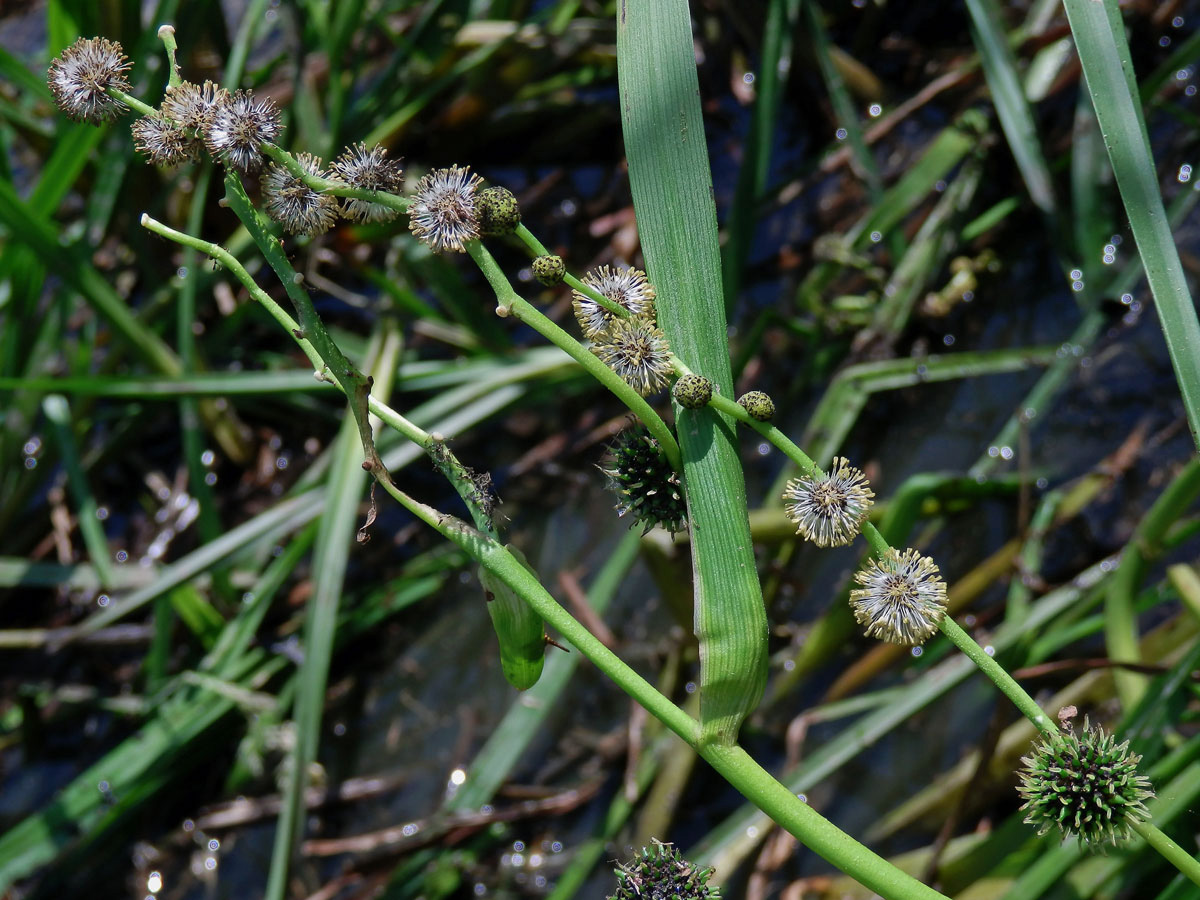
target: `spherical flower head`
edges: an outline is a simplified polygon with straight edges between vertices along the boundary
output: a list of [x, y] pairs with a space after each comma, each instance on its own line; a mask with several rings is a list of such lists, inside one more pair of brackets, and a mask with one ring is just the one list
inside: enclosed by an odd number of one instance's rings
[[643, 427], [632, 427], [621, 433], [615, 445], [611, 447], [608, 467], [601, 469], [609, 478], [609, 486], [618, 496], [617, 510], [620, 516], [632, 515], [634, 523], [644, 525], [644, 532], [658, 525], [673, 533], [680, 531], [685, 527], [687, 512], [678, 477], [658, 442]]
[[[642, 271], [634, 268], [614, 269], [606, 265], [584, 274], [583, 283], [595, 289], [598, 293], [629, 311], [632, 316], [651, 320], [655, 318], [655, 290]], [[577, 290], [573, 292], [573, 308], [585, 337], [593, 340], [605, 333], [614, 322], [620, 319], [584, 293]]]
[[673, 370], [670, 359], [669, 345], [663, 332], [652, 323], [643, 319], [632, 318], [616, 320], [593, 348], [598, 357], [641, 395], [645, 397], [665, 387]]
[[828, 475], [815, 474], [789, 480], [783, 494], [786, 515], [797, 527], [797, 533], [823, 548], [850, 544], [859, 532], [873, 502], [874, 493], [870, 490], [864, 474], [842, 457], [834, 457]]
[[197, 160], [205, 149], [204, 135], [209, 121], [217, 106], [230, 99], [227, 91], [207, 79], [201, 86], [185, 81], [177, 85], [167, 87], [159, 112], [188, 134], [190, 139], [189, 157]]
[[211, 81], [206, 80], [201, 86], [185, 81], [167, 88], [161, 107], [161, 112], [182, 128], [202, 134], [206, 126], [217, 107], [229, 99], [228, 93]]
[[186, 132], [173, 121], [161, 115], [154, 115], [140, 118], [134, 122], [131, 128], [135, 149], [147, 158], [150, 163], [162, 167], [173, 166], [195, 158], [194, 142]]
[[679, 378], [674, 385], [672, 392], [674, 399], [683, 407], [687, 409], [698, 409], [707, 405], [711, 399], [714, 387], [711, 380], [703, 376], [695, 374], [688, 374]]
[[630, 862], [622, 864], [614, 871], [618, 881], [617, 891], [608, 900], [710, 900], [720, 900], [719, 888], [707, 884], [714, 870], [710, 868], [698, 869], [669, 844], [653, 840], [651, 848], [646, 848]]
[[452, 166], [431, 171], [419, 181], [409, 208], [409, 227], [413, 234], [436, 252], [447, 250], [464, 253], [466, 243], [479, 238], [479, 225], [476, 207], [476, 194], [482, 179], [465, 167]]
[[[354, 188], [399, 194], [403, 187], [402, 169], [399, 160], [387, 160], [387, 150], [378, 144], [368, 148], [363, 142], [346, 149], [331, 165], [334, 175]], [[397, 209], [378, 203], [352, 198], [343, 198], [346, 217], [359, 222], [385, 222], [397, 217]]]
[[125, 105], [109, 95], [107, 89], [129, 92], [131, 87], [126, 75], [130, 64], [120, 44], [103, 38], [80, 38], [52, 61], [47, 73], [47, 81], [56, 105], [71, 119], [97, 125], [111, 120], [124, 111]]
[[[339, 208], [338, 197], [314, 190], [285, 168], [277, 163], [272, 163], [263, 181], [263, 191], [266, 212], [292, 234], [311, 236], [322, 234], [330, 229], [337, 219]], [[301, 153], [296, 156], [296, 160], [307, 173], [320, 177], [325, 177], [321, 159], [307, 153]]]
[[543, 285], [550, 286], [561, 283], [566, 271], [565, 264], [562, 258], [556, 255], [543, 255], [535, 258], [532, 263], [532, 271], [535, 278]]
[[1154, 796], [1149, 780], [1136, 772], [1140, 756], [1129, 752], [1129, 740], [1119, 744], [1099, 726], [1092, 728], [1085, 717], [1083, 732], [1077, 735], [1071, 728], [1043, 738], [1031, 755], [1022, 759], [1025, 766], [1020, 773], [1021, 781], [1018, 791], [1027, 802], [1020, 809], [1028, 811], [1024, 822], [1037, 826], [1039, 835], [1057, 827], [1064, 836], [1075, 835], [1085, 844], [1116, 843], [1130, 837], [1130, 825], [1150, 819], [1150, 814], [1143, 801]]
[[209, 151], [225, 165], [243, 173], [256, 172], [262, 165], [261, 144], [275, 141], [282, 129], [277, 108], [271, 100], [257, 101], [250, 91], [238, 90], [235, 94], [219, 96], [204, 125], [204, 139]]
[[890, 549], [882, 559], [873, 559], [853, 576], [861, 588], [850, 591], [850, 601], [856, 620], [867, 627], [866, 635], [901, 645], [920, 645], [935, 633], [945, 612], [946, 586], [935, 563], [912, 548], [901, 552]]
[[749, 416], [757, 421], [766, 422], [773, 418], [775, 411], [775, 405], [771, 398], [765, 393], [760, 391], [751, 391], [744, 394], [739, 398], [738, 402], [746, 411]]
[[478, 195], [476, 203], [478, 212], [480, 232], [482, 236], [499, 236], [513, 233], [521, 221], [521, 213], [517, 198], [505, 187], [492, 187], [483, 191]]

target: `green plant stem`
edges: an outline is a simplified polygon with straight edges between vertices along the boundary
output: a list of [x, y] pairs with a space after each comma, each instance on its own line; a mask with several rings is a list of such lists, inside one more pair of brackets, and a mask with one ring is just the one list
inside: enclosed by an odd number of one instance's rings
[[[144, 213], [139, 223], [148, 230], [182, 245], [200, 251], [217, 261], [240, 281], [250, 294], [291, 336], [313, 365], [315, 378], [332, 385], [344, 394], [345, 388], [321, 371], [326, 364], [313, 344], [302, 332], [297, 321], [254, 281], [253, 277], [233, 254], [220, 245], [174, 229]], [[369, 411], [411, 441], [427, 449], [432, 440], [431, 435], [383, 402], [372, 396], [369, 405]]]
[[1039, 731], [1049, 736], [1058, 733], [1058, 728], [1052, 718], [1046, 715], [1033, 699], [991, 655], [965, 632], [950, 615], [943, 615], [939, 624], [941, 632], [975, 664]]
[[136, 112], [144, 116], [153, 116], [157, 114], [157, 110], [141, 100], [118, 89], [109, 87], [105, 91], [110, 96], [120, 101]]
[[514, 231], [514, 235], [524, 243], [530, 251], [532, 256], [543, 256], [550, 255], [549, 251], [531, 231], [523, 223], [519, 223]]
[[739, 746], [702, 741], [699, 723], [662, 695], [561, 607], [527, 569], [503, 546], [469, 527], [466, 523], [422, 504], [389, 483], [383, 488], [403, 506], [477, 560], [523, 598], [547, 622], [622, 689], [697, 751], [728, 782], [807, 846], [888, 900], [935, 900], [944, 896], [904, 873], [833, 825], [769, 774]]
[[[1013, 703], [1040, 731], [1049, 734], [1057, 733], [1057, 726], [1004, 668], [998, 663], [949, 616], [945, 614], [940, 623], [941, 630]], [[740, 405], [725, 397], [714, 393], [710, 404], [755, 429], [784, 453], [809, 477], [819, 477], [823, 474], [813, 461], [775, 426], [752, 419]], [[862, 531], [874, 554], [881, 559], [893, 548], [871, 522], [865, 522]]]
[[1198, 860], [1152, 823], [1148, 822], [1130, 820], [1129, 824], [1131, 828], [1178, 870], [1195, 884], [1200, 885], [1200, 860]]
[[514, 291], [508, 279], [490, 253], [479, 241], [469, 241], [466, 246], [466, 251], [476, 263], [494, 291], [498, 304], [497, 314], [512, 317], [527, 324], [574, 359], [639, 417], [662, 447], [673, 467], [678, 471], [683, 470], [678, 443], [663, 420], [635, 390], [580, 343]]
[[[280, 240], [272, 233], [268, 220], [252, 203], [237, 173], [227, 169], [225, 176], [225, 201], [238, 217], [281, 283], [297, 314], [303, 336], [310, 340], [324, 362], [324, 371], [339, 384], [346, 396], [349, 409], [356, 422], [364, 457], [363, 468], [371, 472], [378, 481], [390, 478], [375, 445], [368, 412], [371, 381], [348, 360], [333, 340], [316, 310], [300, 275], [293, 268]], [[374, 518], [370, 515], [362, 529], [366, 529]], [[360, 531], [360, 540], [365, 540], [364, 531]]]
[[884, 557], [892, 548], [875, 525], [868, 521], [863, 523], [862, 533], [870, 545], [873, 553], [880, 558]]
[[314, 190], [336, 196], [356, 199], [382, 205], [401, 213], [407, 213], [409, 200], [404, 197], [386, 192], [361, 189], [352, 187], [338, 180], [314, 175], [302, 167], [292, 154], [275, 144], [263, 143], [261, 149], [264, 155], [288, 170], [293, 175]]
[[[629, 310], [606, 297], [592, 286], [587, 284], [566, 271], [563, 277], [563, 282], [573, 289], [584, 294], [596, 302], [613, 315], [626, 319], [630, 314]], [[550, 255], [548, 250], [523, 223], [519, 223], [513, 234], [526, 245], [533, 257]]]
[[778, 824], [817, 854], [833, 863], [864, 886], [891, 900], [932, 900], [945, 896], [893, 865], [836, 827], [767, 772], [742, 747], [708, 744], [697, 748], [698, 753], [722, 776]]
[[754, 419], [742, 406], [730, 398], [714, 393], [709, 405], [718, 410], [729, 415], [758, 432], [797, 464], [803, 474], [810, 477], [824, 475], [816, 463], [801, 450], [790, 438], [774, 425]]
[[164, 45], [168, 58], [168, 87], [177, 87], [182, 83], [182, 79], [177, 61], [177, 44], [173, 27], [169, 25], [163, 25], [157, 30], [157, 35]]
[[[148, 230], [185, 246], [202, 252], [219, 262], [240, 281], [250, 294], [291, 336], [313, 365], [315, 376], [345, 394], [345, 387], [326, 374], [326, 364], [314, 345], [304, 335], [296, 321], [258, 285], [237, 258], [222, 246], [173, 229], [144, 214], [140, 223]], [[475, 494], [476, 488], [469, 469], [454, 456], [440, 436], [426, 432], [377, 397], [368, 395], [368, 411], [409, 440], [421, 447], [454, 486], [479, 527], [486, 531], [491, 529], [486, 516], [481, 513]]]

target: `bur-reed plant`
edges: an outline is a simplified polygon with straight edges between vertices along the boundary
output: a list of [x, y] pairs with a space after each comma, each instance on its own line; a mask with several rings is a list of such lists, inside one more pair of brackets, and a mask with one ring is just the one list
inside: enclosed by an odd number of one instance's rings
[[[143, 216], [147, 230], [217, 260], [274, 317], [311, 361], [317, 377], [336, 385], [348, 400], [347, 435], [358, 437], [362, 470], [388, 495], [479, 563], [506, 675], [518, 689], [532, 688], [541, 670], [547, 622], [780, 825], [864, 885], [888, 898], [941, 896], [831, 825], [757, 764], [738, 744], [739, 728], [761, 699], [766, 679], [766, 621], [747, 519], [736, 424], [754, 430], [788, 458], [800, 472], [782, 494], [798, 534], [821, 547], [848, 544], [861, 532], [875, 557], [856, 574], [850, 605], [868, 635], [898, 645], [916, 647], [940, 631], [1008, 697], [1044, 737], [1022, 788], [1034, 824], [1050, 821], [1084, 838], [1115, 839], [1133, 829], [1199, 884], [1197, 863], [1146, 820], [1149, 785], [1122, 744], [1089, 727], [1066, 736], [994, 658], [947, 615], [946, 587], [936, 563], [916, 550], [893, 547], [867, 518], [874, 496], [862, 472], [840, 457], [825, 472], [772, 422], [776, 405], [764, 391], [749, 391], [734, 403], [715, 226], [700, 113], [686, 4], [673, 2], [654, 9], [622, 4], [617, 21], [626, 146], [648, 271], [599, 269], [578, 278], [523, 225], [511, 195], [457, 165], [427, 173], [407, 198], [398, 192], [400, 172], [378, 147], [348, 146], [329, 170], [317, 157], [282, 150], [277, 112], [249, 92], [183, 83], [172, 61], [168, 100], [157, 111], [131, 95], [122, 51], [106, 39], [81, 40], [50, 71], [55, 98], [67, 114], [86, 121], [109, 121], [122, 106], [140, 113], [134, 139], [149, 162], [174, 165], [201, 146], [225, 168], [225, 199], [286, 289], [297, 316], [285, 312], [229, 249]], [[520, 553], [502, 544], [486, 477], [463, 466], [440, 435], [426, 431], [386, 403], [380, 382], [359, 370], [333, 340], [282, 248], [271, 219], [290, 234], [310, 236], [327, 231], [340, 215], [366, 222], [407, 215], [412, 234], [435, 251], [467, 254], [495, 291], [498, 315], [528, 325], [583, 366], [637, 417], [645, 428], [620, 439], [605, 470], [620, 498], [618, 508], [642, 526], [687, 532], [692, 556], [700, 668], [698, 717], [684, 712], [628, 667], [553, 600]], [[415, 500], [394, 478], [375, 445], [372, 414], [422, 449], [459, 494], [472, 522]], [[574, 338], [516, 292], [484, 240], [511, 234], [529, 250], [538, 280], [570, 284], [582, 338]], [[267, 896], [281, 897], [303, 827], [293, 799], [303, 793], [319, 720], [298, 721], [300, 747], [289, 786], [291, 817], [281, 820]], [[1120, 776], [1121, 784], [1090, 797], [1072, 816], [1053, 815], [1063, 784]], [[670, 388], [675, 402], [674, 430], [645, 399]], [[322, 676], [300, 683], [307, 709], [318, 708], [326, 686]], [[264, 170], [262, 203], [254, 205], [241, 176]], [[337, 613], [335, 600], [306, 632], [309, 647]], [[660, 844], [640, 864], [647, 873], [672, 855]], [[621, 870], [639, 897], [645, 890], [637, 867]], [[1064, 757], [1085, 761], [1083, 771], [1071, 770]], [[370, 533], [374, 502], [361, 534]]]

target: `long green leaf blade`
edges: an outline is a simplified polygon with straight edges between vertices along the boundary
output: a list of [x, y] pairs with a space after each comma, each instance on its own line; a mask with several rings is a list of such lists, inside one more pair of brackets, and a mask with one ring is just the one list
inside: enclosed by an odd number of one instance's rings
[[[618, 12], [618, 68], [622, 119], [631, 185], [647, 267], [658, 294], [660, 323], [677, 355], [693, 369], [711, 379], [727, 397], [734, 390], [728, 354], [716, 217], [686, 0], [652, 3], [621, 2]], [[696, 631], [700, 643], [702, 740], [725, 744], [734, 743], [742, 719], [760, 700], [766, 681], [767, 622], [749, 533], [744, 482], [737, 451], [734, 421], [707, 409], [693, 411], [675, 409], [691, 527]]]
[[1145, 125], [1131, 86], [1135, 83], [1129, 51], [1116, 3], [1111, 0], [1064, 0], [1086, 80], [1121, 195], [1154, 299], [1194, 440], [1200, 448], [1200, 326], [1166, 216]]

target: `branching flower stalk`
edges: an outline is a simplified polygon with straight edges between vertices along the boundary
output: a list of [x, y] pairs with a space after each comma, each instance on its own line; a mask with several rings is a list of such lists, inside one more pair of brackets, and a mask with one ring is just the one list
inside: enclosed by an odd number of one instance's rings
[[[642, 397], [581, 344], [516, 293], [491, 256], [478, 240], [467, 242], [465, 249], [476, 262], [496, 293], [499, 314], [513, 316], [529, 325], [577, 361], [612, 392], [643, 421], [662, 446], [673, 466], [681, 468], [678, 445], [669, 428]], [[389, 192], [351, 187], [341, 180], [316, 174], [292, 154], [270, 141], [259, 144], [260, 152], [314, 191], [391, 209], [399, 213], [408, 213], [409, 199]], [[577, 279], [568, 276], [567, 283], [591, 297], [616, 316], [628, 316], [628, 311]], [[120, 89], [109, 87], [107, 94], [147, 118], [159, 115], [157, 110]], [[301, 303], [301, 292], [289, 290], [289, 295]], [[235, 211], [249, 207], [249, 199], [235, 206]], [[518, 225], [517, 234], [529, 234], [523, 225]]]
[[[966, 654], [1011, 702], [1043, 733], [1049, 735], [1056, 734], [1058, 730], [1051, 717], [1046, 715], [1033, 699], [999, 663], [948, 615], [942, 615], [937, 627], [961, 651]], [[746, 425], [756, 430], [795, 463], [801, 472], [811, 477], [824, 475], [819, 466], [779, 429], [773, 425], [755, 420], [735, 402], [715, 394], [711, 402], [714, 407], [730, 414]], [[863, 522], [862, 533], [876, 558], [883, 559], [894, 549], [871, 522]]]
[[[1045, 714], [1033, 699], [998, 662], [949, 616], [942, 615], [936, 627], [960, 650], [969, 657], [1041, 732], [1048, 735], [1057, 734], [1057, 727], [1051, 718]], [[826, 475], [816, 463], [780, 429], [769, 422], [754, 418], [742, 405], [730, 398], [714, 392], [708, 402], [711, 407], [729, 415], [756, 431], [787, 456], [807, 478], [822, 478]], [[862, 531], [876, 559], [886, 559], [894, 550], [872, 523], [863, 522]], [[532, 254], [545, 256], [547, 248], [522, 224], [515, 232]], [[675, 372], [680, 378], [693, 374], [690, 368], [677, 357], [673, 357]], [[592, 291], [591, 287], [569, 275], [563, 280], [577, 290]], [[614, 314], [627, 317], [628, 310], [617, 309]]]
[[[629, 310], [611, 300], [591, 285], [568, 272], [563, 273], [562, 281], [574, 290], [586, 295], [614, 315], [622, 318], [630, 315]], [[514, 230], [514, 234], [527, 248], [535, 258], [549, 256], [549, 252], [531, 231], [522, 223]]]
[[478, 240], [466, 244], [466, 251], [476, 263], [496, 295], [499, 315], [512, 317], [529, 325], [545, 338], [561, 348], [628, 407], [646, 426], [663, 448], [676, 471], [681, 468], [678, 443], [668, 427], [642, 396], [580, 343], [517, 293], [489, 251]]
[[[699, 752], [738, 789], [809, 845], [869, 885], [887, 886], [886, 896], [901, 898], [942, 896], [913, 880], [902, 888], [892, 866], [840, 831], [775, 781], [738, 748], [726, 749], [700, 740], [699, 725], [632, 671], [554, 601], [521, 563], [496, 541], [458, 519], [416, 501], [379, 473], [374, 473], [384, 490], [411, 512], [463, 549], [527, 601], [545, 620], [627, 692]], [[149, 229], [211, 255], [225, 265], [294, 337], [316, 367], [325, 367], [325, 361], [294, 320], [259, 287], [235, 258], [219, 246], [174, 231], [146, 216], [144, 223]], [[369, 408], [385, 422], [428, 449], [433, 438], [373, 397]]]
[[[453, 516], [441, 512], [409, 496], [388, 478], [378, 481], [385, 491], [406, 509], [469, 554], [527, 601], [539, 615], [619, 686], [708, 760], [730, 783], [817, 852], [833, 860], [867, 885], [875, 885], [884, 895], [899, 900], [938, 898], [943, 896], [908, 877], [837, 828], [788, 791], [739, 748], [723, 748], [700, 742], [699, 724], [624, 663], [566, 611], [545, 590], [537, 579], [499, 542]], [[298, 332], [297, 323], [261, 288], [234, 256], [218, 245], [181, 233], [145, 215], [141, 223], [150, 231], [200, 251], [221, 262], [294, 338], [296, 342], [318, 369], [325, 364], [313, 344]], [[370, 411], [410, 439], [428, 448], [434, 439], [384, 403], [372, 397]]]
[[[464, 245], [465, 252], [475, 261], [497, 297], [497, 313], [524, 322], [575, 360], [629, 408], [646, 426], [662, 446], [673, 466], [681, 468], [678, 444], [670, 430], [657, 413], [637, 392], [578, 341], [516, 293], [511, 284], [490, 253], [479, 240], [471, 240]], [[286, 169], [311, 188], [340, 196], [383, 205], [401, 212], [407, 212], [409, 200], [386, 192], [348, 188], [343, 182], [314, 175], [298, 162], [291, 154], [275, 145], [263, 145], [264, 154]], [[589, 286], [570, 277], [566, 283], [577, 285], [616, 315], [627, 316], [628, 312]], [[527, 231], [523, 225], [519, 225], [516, 232]]]
[[[416, 516], [455, 543], [516, 592], [567, 640], [576, 646], [621, 687], [703, 755], [739, 789], [815, 849], [831, 858], [861, 881], [901, 900], [942, 896], [900, 872], [810, 809], [748, 758], [740, 759], [737, 752], [700, 740], [699, 724], [638, 676], [554, 601], [532, 574], [494, 538], [405, 494], [382, 469], [371, 471], [385, 491]], [[317, 318], [304, 330], [258, 286], [235, 258], [219, 246], [175, 231], [146, 216], [142, 222], [148, 229], [206, 253], [222, 262], [272, 314], [319, 369], [328, 373], [331, 362], [321, 353], [320, 344], [329, 337]], [[385, 404], [370, 397], [367, 409], [429, 450], [434, 439]], [[252, 232], [257, 231], [268, 255], [279, 252], [253, 208], [243, 210], [243, 219]], [[542, 314], [513, 293], [505, 278], [508, 295], [497, 292], [502, 302], [536, 318]], [[585, 358], [595, 361], [595, 375], [620, 382], [620, 389], [645, 402], [610, 370], [580, 347]], [[248, 204], [236, 175], [230, 175], [226, 182], [235, 211]], [[290, 276], [286, 258], [273, 263], [292, 295], [301, 288]], [[487, 254], [476, 241], [467, 247]], [[346, 384], [332, 378], [345, 393]], [[729, 759], [739, 759], [734, 767]]]
[[[620, 687], [710, 762], [731, 784], [809, 846], [885, 896], [899, 900], [935, 900], [943, 896], [906, 875], [835, 826], [785, 788], [738, 747], [724, 748], [701, 740], [699, 723], [680, 709], [604, 645], [557, 603], [530, 571], [501, 542], [460, 520], [414, 499], [387, 478], [374, 473], [380, 486], [409, 512], [450, 540], [521, 596], [550, 625]], [[142, 226], [162, 236], [202, 252], [221, 262], [292, 336], [318, 370], [326, 366], [320, 353], [291, 317], [256, 282], [236, 258], [221, 246], [172, 229], [145, 215]], [[435, 439], [381, 401], [370, 398], [370, 412], [428, 450]]]
[[[971, 659], [981, 670], [1042, 733], [1053, 736], [1058, 730], [1052, 719], [1044, 713], [1034, 700], [998, 662], [949, 616], [942, 615], [937, 624], [938, 629], [949, 638], [954, 645]], [[789, 458], [805, 477], [822, 479], [826, 475], [816, 463], [782, 431], [770, 422], [753, 417], [744, 406], [730, 398], [714, 392], [708, 402], [712, 408], [733, 417], [743, 424], [755, 430]], [[862, 532], [876, 558], [882, 560], [895, 551], [872, 523], [863, 522]], [[546, 255], [546, 247], [522, 224], [515, 232], [533, 255]], [[690, 368], [677, 357], [672, 357], [677, 376], [684, 377], [693, 374]], [[595, 293], [588, 285], [568, 275], [563, 280], [577, 290]], [[628, 310], [618, 309], [613, 313], [628, 318]]]
[[[245, 193], [236, 170], [253, 171], [269, 158], [302, 206], [309, 188], [321, 208], [298, 231], [316, 234], [333, 221], [325, 209], [326, 197], [346, 198], [361, 220], [409, 211], [410, 201], [389, 191], [362, 188], [322, 174], [319, 161], [292, 156], [273, 142], [279, 128], [271, 106], [240, 92], [220, 106], [221, 130], [207, 136], [209, 149], [226, 163], [227, 199], [283, 283], [298, 312], [298, 323], [259, 288], [236, 258], [217, 245], [180, 233], [144, 215], [142, 223], [147, 229], [220, 260], [295, 339], [321, 377], [334, 383], [347, 397], [358, 425], [366, 458], [363, 465], [391, 497], [480, 562], [617, 683], [702, 755], [733, 785], [807, 845], [865, 884], [888, 897], [906, 898], [942, 896], [899, 871], [822, 818], [759, 767], [735, 742], [713, 740], [703, 727], [638, 676], [554, 601], [530, 570], [497, 540], [487, 511], [481, 511], [476, 482], [437, 436], [428, 434], [370, 394], [370, 381], [355, 369], [331, 339], [278, 242]], [[571, 356], [642, 419], [674, 468], [683, 469], [679, 446], [669, 428], [642, 397], [660, 388], [668, 370], [679, 376], [692, 375], [680, 359], [661, 349], [663, 371], [648, 379], [641, 370], [623, 378], [515, 292], [489, 252], [469, 228], [443, 242], [448, 249], [463, 249], [477, 264], [497, 296], [497, 314], [524, 321]], [[898, 628], [901, 642], [920, 642], [936, 627], [977, 664], [1050, 740], [1059, 736], [1056, 726], [998, 663], [943, 612], [938, 597], [945, 585], [923, 582], [936, 576], [936, 565], [912, 551], [895, 552], [870, 522], [861, 528], [879, 563], [859, 579], [867, 591], [891, 576], [913, 579], [896, 596], [912, 591], [929, 613], [928, 623]], [[415, 500], [395, 485], [374, 448], [368, 412], [420, 445], [438, 463], [471, 511], [476, 527]], [[106, 96], [167, 127], [161, 113], [126, 93], [123, 57], [115, 57], [106, 43], [96, 45], [108, 82], [71, 95], [69, 78], [60, 77], [56, 95], [75, 102], [79, 117], [102, 122], [116, 114]], [[709, 406], [755, 429], [793, 460], [808, 479], [826, 478], [813, 461], [769, 421], [774, 407], [767, 396], [753, 391], [738, 403], [714, 391], [706, 400]], [[652, 338], [657, 330], [649, 317], [641, 319], [591, 285], [564, 273], [561, 280], [623, 324], [631, 318]], [[1164, 835], [1138, 815], [1128, 825], [1176, 863]], [[546, 249], [519, 223], [513, 231], [537, 256], [547, 256]], [[164, 36], [171, 61], [171, 88], [179, 85], [172, 34]], [[141, 135], [153, 159], [154, 128], [147, 124]], [[165, 163], [187, 155], [181, 147], [159, 155]], [[866, 508], [853, 510], [849, 517], [861, 520]], [[395, 186], [388, 176], [375, 183]], [[883, 621], [871, 611], [872, 622]]]
[[407, 213], [409, 204], [408, 198], [384, 191], [363, 189], [350, 186], [345, 181], [313, 174], [300, 163], [295, 156], [274, 143], [264, 143], [261, 147], [262, 154], [284, 168], [303, 183], [315, 191], [386, 207], [398, 213]]
[[[327, 364], [312, 342], [305, 335], [296, 320], [262, 289], [237, 258], [222, 246], [179, 231], [143, 214], [140, 224], [151, 232], [207, 255], [218, 262], [242, 284], [253, 299], [261, 305], [290, 336], [313, 365], [315, 376], [345, 393], [345, 387], [328, 375]], [[461, 463], [438, 436], [425, 431], [392, 407], [372, 395], [368, 397], [368, 411], [410, 441], [421, 447], [447, 477], [470, 511], [477, 527], [486, 531], [481, 510], [477, 510], [476, 484], [468, 467]]]
[[[996, 686], [1043, 734], [1050, 736], [1060, 733], [1055, 723], [1009, 673], [976, 641], [948, 615], [941, 615], [936, 627], [987, 676]], [[718, 393], [711, 393], [708, 404], [715, 409], [729, 415], [758, 432], [791, 460], [805, 477], [822, 479], [826, 474], [808, 455], [775, 425], [752, 416], [743, 405]], [[876, 558], [884, 561], [895, 551], [873, 524], [864, 521], [861, 530]], [[515, 232], [533, 255], [544, 255], [548, 252], [538, 239], [522, 224]], [[568, 274], [563, 280], [577, 290], [597, 295], [598, 302], [606, 299], [587, 284]], [[673, 357], [675, 372], [680, 378], [693, 374], [690, 368], [677, 357]], [[626, 309], [612, 309], [615, 315], [626, 317], [630, 315]]]

